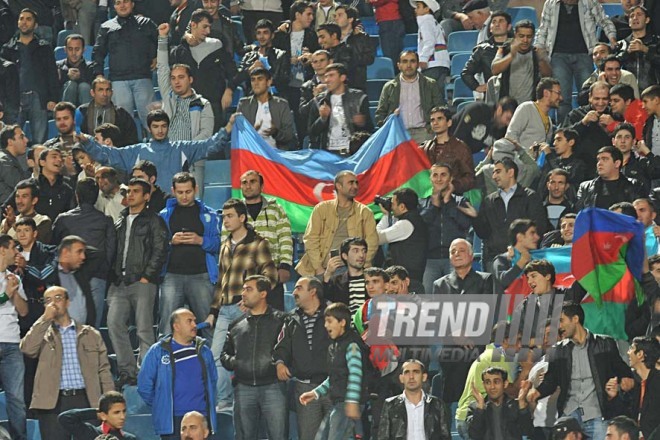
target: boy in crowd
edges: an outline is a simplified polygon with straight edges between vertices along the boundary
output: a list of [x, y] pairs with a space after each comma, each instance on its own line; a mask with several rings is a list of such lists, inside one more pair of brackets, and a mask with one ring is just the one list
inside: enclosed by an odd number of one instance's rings
[[[122, 394], [116, 391], [108, 391], [102, 395], [99, 401], [98, 408], [72, 409], [64, 412], [59, 415], [58, 420], [63, 427], [68, 432], [77, 440], [93, 440], [100, 435], [113, 435], [119, 440], [125, 439], [130, 440], [137, 439], [134, 435], [122, 430], [126, 420], [126, 401]], [[88, 422], [99, 419], [103, 423], [99, 426]]]

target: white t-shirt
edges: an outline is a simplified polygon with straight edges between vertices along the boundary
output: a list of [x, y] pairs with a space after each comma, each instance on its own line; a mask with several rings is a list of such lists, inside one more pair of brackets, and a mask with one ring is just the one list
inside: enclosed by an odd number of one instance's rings
[[[12, 301], [10, 300], [0, 306], [0, 342], [5, 343], [20, 343], [20, 329], [18, 321], [18, 314]], [[4, 272], [0, 272], [0, 293], [6, 292], [7, 281], [5, 277], [12, 272], [6, 271]], [[19, 278], [19, 284], [18, 293], [24, 300], [28, 300]]]
[[122, 258], [123, 266], [122, 271], [125, 275], [126, 262], [130, 240], [131, 231], [133, 220], [140, 214], [129, 214], [126, 219], [126, 233], [124, 246], [124, 250]]
[[[304, 30], [299, 31], [292, 31], [290, 35], [291, 43], [291, 56], [295, 56], [298, 57], [302, 55], [304, 35]], [[298, 63], [294, 65], [293, 64], [291, 70], [292, 76], [290, 85], [300, 87], [304, 81], [304, 69], [302, 63]]]
[[264, 133], [272, 128], [272, 118], [269, 107], [269, 102], [267, 101], [264, 103], [259, 102], [255, 120], [255, 125], [260, 127], [258, 131], [262, 138], [272, 147], [276, 147], [276, 143], [275, 139], [271, 136], [264, 135], [266, 134]]
[[333, 151], [344, 149], [348, 149], [350, 145], [350, 133], [347, 122], [346, 117], [342, 103], [342, 95], [331, 94], [331, 112], [329, 124], [329, 133], [328, 150]]

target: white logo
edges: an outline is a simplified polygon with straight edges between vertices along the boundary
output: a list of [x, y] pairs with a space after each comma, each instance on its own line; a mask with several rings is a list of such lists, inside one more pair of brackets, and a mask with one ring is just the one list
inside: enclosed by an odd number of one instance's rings
[[170, 364], [170, 359], [169, 355], [165, 354], [167, 355], [163, 355], [161, 359], [161, 363], [164, 365], [166, 365]]

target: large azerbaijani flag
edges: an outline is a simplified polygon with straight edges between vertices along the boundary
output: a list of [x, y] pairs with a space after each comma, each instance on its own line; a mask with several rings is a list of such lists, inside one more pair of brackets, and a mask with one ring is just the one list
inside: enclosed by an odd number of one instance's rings
[[264, 176], [265, 184], [263, 191], [266, 196], [275, 199], [285, 210], [290, 219], [293, 232], [304, 232], [314, 206], [321, 201], [334, 199], [334, 176], [342, 170], [351, 170], [358, 176], [359, 190], [356, 200], [370, 206], [374, 213], [379, 214], [380, 210], [373, 202], [376, 195], [386, 195], [401, 187], [409, 187], [415, 190], [420, 197], [428, 197], [432, 191], [429, 176], [430, 161], [405, 129], [399, 116], [392, 115], [383, 126], [366, 141], [356, 154], [346, 158], [321, 150], [283, 151], [272, 147], [265, 142], [244, 117], [238, 115], [232, 133], [231, 171], [232, 193], [234, 197], [241, 198], [240, 175], [249, 170], [257, 170]]

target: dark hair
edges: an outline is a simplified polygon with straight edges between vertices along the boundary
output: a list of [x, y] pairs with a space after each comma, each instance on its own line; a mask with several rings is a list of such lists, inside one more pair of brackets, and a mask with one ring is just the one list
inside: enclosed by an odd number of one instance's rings
[[404, 50], [400, 52], [399, 56], [397, 61], [400, 61], [402, 56], [411, 54], [415, 56], [416, 61], [419, 62], [419, 56], [417, 52], [411, 49], [404, 49]]
[[132, 168], [131, 172], [137, 170], [144, 172], [148, 177], [152, 177], [157, 178], [158, 174], [157, 173], [157, 169], [156, 165], [152, 162], [148, 160], [140, 160]]
[[509, 227], [509, 237], [510, 243], [513, 247], [517, 242], [517, 234], [525, 234], [531, 227], [535, 227], [536, 223], [530, 219], [525, 219], [523, 218], [514, 220]]
[[175, 188], [177, 183], [182, 184], [189, 182], [193, 183], [192, 184], [192, 188], [195, 189], [196, 187], [196, 180], [194, 176], [190, 173], [188, 172], [179, 172], [174, 175], [172, 179], [172, 187]]
[[656, 254], [648, 258], [649, 269], [650, 267], [651, 269], [656, 264], [660, 264], [660, 254]]
[[26, 179], [18, 182], [15, 187], [15, 190], [24, 189], [30, 189], [31, 196], [32, 198], [39, 197], [40, 189], [36, 181], [32, 179]]
[[99, 190], [94, 178], [86, 177], [78, 181], [75, 192], [80, 205], [87, 204], [94, 205], [98, 198]]
[[497, 103], [497, 107], [501, 108], [503, 113], [508, 112], [514, 113], [518, 105], [518, 101], [513, 98], [509, 96], [505, 96], [505, 97], [500, 98]]
[[632, 87], [626, 84], [619, 83], [613, 86], [610, 90], [610, 97], [613, 95], [617, 95], [621, 97], [625, 101], [630, 101], [635, 99], [634, 91]]
[[514, 33], [517, 33], [520, 29], [524, 28], [531, 29], [533, 34], [535, 31], [535, 26], [532, 21], [531, 21], [527, 19], [524, 19], [517, 22], [514, 27]]
[[504, 368], [496, 366], [493, 366], [488, 368], [482, 372], [481, 376], [482, 382], [484, 379], [486, 374], [491, 375], [498, 375], [501, 377], [502, 381], [507, 381], [508, 379], [508, 373]]
[[652, 98], [660, 98], [660, 85], [656, 84], [654, 85], [648, 86], [647, 88], [642, 91], [641, 96], [642, 100], [644, 98], [654, 99]]
[[3, 248], [7, 249], [10, 247], [10, 243], [14, 240], [13, 239], [10, 235], [6, 234], [0, 234], [0, 248]]
[[151, 192], [151, 185], [146, 180], [138, 178], [131, 178], [128, 183], [128, 186], [140, 186], [142, 189], [143, 194], [150, 194]]
[[633, 205], [637, 202], [645, 202], [649, 207], [651, 211], [651, 212], [655, 213], [657, 212], [655, 206], [653, 202], [650, 198], [645, 197], [639, 198], [638, 198], [632, 201]]
[[115, 187], [120, 185], [120, 182], [117, 170], [113, 168], [107, 166], [103, 166], [97, 170], [99, 177], [108, 180], [109, 183]]
[[190, 23], [199, 23], [203, 20], [205, 19], [211, 24], [214, 22], [213, 17], [209, 12], [202, 8], [198, 8], [191, 14]]
[[612, 426], [616, 429], [620, 436], [623, 434], [628, 434], [630, 440], [636, 440], [639, 438], [640, 430], [638, 426], [634, 420], [626, 416], [620, 415], [614, 417], [606, 422], [608, 426]]
[[345, 330], [349, 329], [351, 322], [351, 312], [347, 305], [338, 301], [327, 306], [324, 312], [324, 317], [331, 317], [335, 318], [338, 322], [345, 321]]
[[224, 203], [222, 210], [225, 211], [229, 209], [234, 209], [239, 217], [242, 215], [245, 217], [244, 224], [247, 224], [248, 218], [248, 214], [246, 204], [241, 200], [235, 198], [231, 198]]
[[358, 24], [359, 20], [359, 13], [357, 9], [355, 7], [343, 4], [338, 4], [340, 5], [336, 7], [336, 10], [340, 9], [344, 10], [348, 18], [349, 19], [353, 19], [352, 23], [351, 28], [355, 28]]
[[410, 211], [417, 210], [419, 202], [419, 198], [417, 194], [413, 189], [409, 188], [401, 188], [393, 191], [393, 196], [396, 196], [398, 203], [402, 204]]
[[271, 33], [271, 34], [275, 32], [275, 27], [271, 21], [267, 19], [262, 19], [258, 20], [255, 26], [255, 31], [259, 29], [268, 29]]
[[432, 169], [433, 167], [446, 168], [448, 171], [450, 176], [453, 176], [454, 171], [451, 165], [447, 163], [443, 162], [437, 162], [432, 165]]
[[73, 119], [75, 116], [76, 108], [72, 103], [64, 101], [61, 101], [56, 104], [53, 110], [54, 114], [60, 111], [69, 111]]
[[452, 114], [451, 110], [446, 106], [436, 106], [431, 109], [431, 110], [429, 114], [431, 115], [438, 112], [443, 114], [448, 121], [450, 121], [453, 115]]
[[403, 370], [405, 365], [410, 363], [412, 364], [419, 365], [421, 369], [422, 374], [426, 374], [427, 370], [425, 364], [419, 360], [417, 359], [411, 358], [402, 362], [401, 367], [401, 373], [403, 373]]
[[180, 63], [176, 63], [171, 66], [171, 72], [175, 70], [173, 69], [182, 69], [186, 72], [187, 76], [192, 77], [192, 72], [190, 67], [188, 64]]
[[544, 277], [548, 275], [551, 275], [550, 281], [553, 286], [556, 279], [556, 273], [554, 265], [549, 261], [545, 259], [539, 260], [533, 260], [528, 263], [527, 264], [524, 269], [524, 274], [527, 275], [532, 272], [537, 272]]
[[55, 152], [61, 156], [62, 155], [62, 151], [57, 147], [46, 147], [39, 155], [38, 161], [45, 161], [47, 157], [51, 152]]
[[348, 254], [351, 246], [359, 246], [363, 247], [368, 250], [368, 245], [365, 239], [360, 237], [350, 237], [343, 240], [340, 246], [340, 256], [345, 264], [346, 262], [342, 255], [344, 254]]
[[554, 86], [560, 85], [560, 82], [556, 79], [552, 77], [546, 77], [541, 79], [537, 85], [536, 90], [536, 99], [538, 100], [542, 99], [546, 90], [551, 91]]
[[147, 118], [147, 126], [150, 127], [153, 122], [165, 122], [169, 128], [170, 122], [170, 118], [164, 110], [160, 109], [155, 109], [157, 110], [152, 110], [148, 113]]
[[39, 23], [39, 19], [38, 14], [32, 9], [28, 8], [24, 8], [20, 11], [19, 16], [23, 13], [28, 13], [32, 14], [34, 19], [37, 24]]
[[551, 177], [551, 176], [556, 175], [564, 176], [566, 180], [567, 184], [570, 177], [569, 173], [565, 170], [561, 168], [555, 168], [551, 170], [547, 173], [546, 179], [546, 183], [548, 182]]
[[257, 274], [255, 275], [251, 275], [245, 278], [244, 283], [251, 281], [256, 281], [256, 285], [258, 292], [265, 292], [270, 295], [271, 289], [271, 282], [266, 276]]
[[292, 23], [296, 18], [296, 14], [302, 14], [309, 8], [313, 8], [312, 4], [304, 0], [297, 0], [291, 4], [289, 11], [289, 17]]
[[250, 77], [251, 78], [259, 76], [264, 76], [268, 79], [272, 79], [272, 73], [268, 70], [262, 67], [258, 67], [250, 71], [249, 75]]
[[494, 166], [501, 163], [506, 171], [513, 170], [514, 172], [514, 179], [517, 179], [519, 170], [517, 165], [514, 161], [514, 160], [509, 157], [505, 157], [503, 158], [498, 160], [494, 162]]
[[58, 255], [65, 249], [70, 250], [73, 245], [80, 243], [86, 245], [86, 241], [82, 237], [75, 235], [68, 235], [62, 239], [58, 247]]
[[78, 40], [82, 42], [82, 46], [84, 49], [85, 43], [83, 36], [79, 34], [71, 34], [66, 37], [64, 46], [66, 47], [69, 41], [72, 40]]
[[121, 403], [126, 404], [126, 401], [122, 393], [115, 391], [108, 391], [101, 396], [99, 400], [98, 407], [99, 411], [107, 414], [111, 407], [115, 404]]
[[[579, 134], [576, 130], [569, 128], [560, 128], [554, 133], [556, 134], [561, 132], [567, 140], [568, 141], [574, 140], [576, 145], [579, 140]], [[575, 147], [575, 145], [572, 146]]]
[[611, 211], [620, 210], [622, 214], [629, 216], [637, 220], [637, 213], [635, 208], [633, 204], [629, 202], [619, 202], [610, 206], [609, 209]]
[[641, 5], [636, 5], [630, 8], [628, 12], [628, 16], [629, 15], [634, 11], [638, 9], [644, 12], [645, 16], [648, 17], [649, 17], [648, 11], [644, 6], [640, 4]]
[[335, 35], [338, 40], [340, 40], [342, 35], [341, 28], [335, 23], [331, 22], [327, 22], [319, 26], [318, 30], [317, 28], [317, 33], [322, 30], [327, 32], [330, 36]]
[[620, 150], [613, 146], [609, 145], [601, 148], [597, 151], [597, 155], [605, 153], [610, 154], [614, 162], [619, 161], [621, 162], [621, 167], [623, 163], [623, 156]]
[[386, 268], [385, 271], [391, 279], [395, 276], [400, 279], [404, 280], [409, 278], [409, 273], [406, 268], [400, 265], [393, 265]]
[[243, 177], [249, 174], [253, 174], [257, 176], [259, 180], [260, 186], [262, 186], [263, 188], [264, 183], [264, 179], [262, 174], [259, 172], [255, 170], [251, 169], [243, 173], [240, 177], [241, 181], [243, 178]]
[[650, 369], [654, 369], [657, 362], [660, 357], [660, 342], [655, 338], [648, 336], [640, 336], [633, 338], [631, 345], [635, 345], [636, 349], [635, 352], [642, 351], [644, 352], [644, 357], [643, 362], [646, 367]]
[[512, 18], [510, 14], [504, 11], [500, 10], [496, 11], [491, 14], [491, 20], [496, 17], [503, 17], [509, 25], [512, 23]]
[[363, 273], [365, 278], [365, 280], [367, 276], [372, 277], [380, 277], [382, 278], [384, 282], [389, 282], [390, 278], [388, 273], [383, 269], [378, 267], [370, 267], [365, 269]]
[[323, 298], [324, 294], [323, 289], [323, 284], [318, 278], [311, 276], [304, 276], [306, 277], [302, 277], [299, 279], [304, 279], [308, 281], [308, 289], [313, 289], [316, 291], [316, 295], [323, 303]]
[[[612, 134], [612, 138], [616, 137], [619, 131], [627, 131], [631, 134], [634, 139], [636, 135], [636, 130], [634, 126], [628, 122], [622, 122], [617, 125], [614, 130]], [[626, 98], [621, 97], [625, 100]]]
[[16, 135], [16, 130], [21, 129], [20, 125], [15, 124], [13, 125], [8, 125], [4, 127], [0, 133], [0, 147], [5, 150], [7, 146], [10, 139], [13, 140]]
[[562, 309], [561, 313], [571, 319], [577, 315], [580, 325], [584, 325], [585, 314], [581, 304], [573, 301], [567, 301], [562, 304]]
[[609, 62], [617, 62], [620, 68], [622, 66], [622, 62], [620, 58], [615, 54], [611, 54], [601, 60], [600, 64], [597, 66], [599, 70], [599, 71], [603, 72], [605, 68], [605, 64]]
[[330, 63], [326, 68], [326, 73], [331, 70], [337, 71], [336, 72], [340, 75], [348, 75], [348, 71], [346, 66], [344, 64], [340, 63]]
[[103, 139], [109, 138], [114, 146], [118, 145], [121, 141], [121, 132], [119, 128], [115, 125], [110, 123], [104, 123], [94, 128], [94, 134], [99, 133]]
[[14, 225], [14, 229], [16, 229], [20, 226], [26, 226], [31, 227], [33, 231], [37, 231], [37, 225], [34, 219], [32, 218], [26, 217], [22, 217], [18, 219], [17, 219]]

